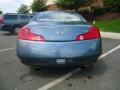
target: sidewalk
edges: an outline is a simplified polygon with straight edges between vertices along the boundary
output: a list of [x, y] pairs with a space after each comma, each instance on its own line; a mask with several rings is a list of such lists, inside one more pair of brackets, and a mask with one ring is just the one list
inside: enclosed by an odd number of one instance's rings
[[104, 38], [109, 38], [116, 39], [120, 39], [120, 33], [107, 32], [101, 32], [101, 36]]

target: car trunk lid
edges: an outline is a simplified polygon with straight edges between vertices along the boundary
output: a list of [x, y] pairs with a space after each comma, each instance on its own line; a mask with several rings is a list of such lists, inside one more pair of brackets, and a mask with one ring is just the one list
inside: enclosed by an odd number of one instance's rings
[[60, 42], [67, 41], [75, 41], [76, 37], [79, 35], [85, 34], [85, 33], [89, 32], [89, 27], [90, 29], [91, 25], [48, 25], [50, 26], [46, 25], [48, 26], [42, 25], [44, 26], [39, 25], [37, 26], [31, 26], [30, 28], [31, 32], [38, 35], [42, 35], [45, 39], [47, 41], [51, 41], [58, 42], [62, 41]]

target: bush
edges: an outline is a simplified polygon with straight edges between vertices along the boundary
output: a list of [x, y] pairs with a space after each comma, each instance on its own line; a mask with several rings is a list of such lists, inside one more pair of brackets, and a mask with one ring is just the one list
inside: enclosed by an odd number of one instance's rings
[[92, 14], [97, 15], [102, 15], [106, 13], [107, 12], [106, 8], [95, 8], [94, 11], [94, 13]]
[[79, 8], [82, 6], [86, 6], [90, 5], [93, 1], [94, 0], [57, 0], [57, 2], [58, 6], [59, 6], [63, 9], [72, 10], [79, 11]]
[[84, 10], [82, 10], [77, 13], [80, 13], [81, 15], [85, 15], [91, 13], [86, 9]]
[[3, 13], [0, 9], [0, 14], [2, 14]]
[[107, 9], [108, 12], [120, 12], [120, 0], [104, 0], [104, 4]]
[[34, 0], [32, 4], [31, 8], [33, 12], [38, 12], [46, 10], [46, 8], [43, 0]]
[[92, 13], [86, 9], [79, 11], [78, 13], [82, 15], [87, 21], [93, 21], [94, 18]]
[[94, 11], [94, 15], [101, 15], [107, 13], [116, 12], [120, 12], [120, 0], [104, 0], [104, 7], [102, 8], [95, 8]]

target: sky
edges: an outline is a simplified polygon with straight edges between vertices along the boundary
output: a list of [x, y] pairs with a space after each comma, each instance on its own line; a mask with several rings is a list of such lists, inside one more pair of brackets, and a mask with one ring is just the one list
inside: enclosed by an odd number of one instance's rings
[[2, 10], [4, 14], [5, 13], [16, 13], [16, 12], [21, 5], [22, 4], [26, 4], [24, 5], [30, 6], [33, 0], [0, 0], [0, 10]]

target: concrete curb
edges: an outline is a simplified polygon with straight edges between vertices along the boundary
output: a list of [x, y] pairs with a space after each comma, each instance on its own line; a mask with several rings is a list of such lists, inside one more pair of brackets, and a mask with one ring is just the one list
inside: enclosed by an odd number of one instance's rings
[[120, 41], [120, 33], [107, 32], [101, 32], [101, 36], [104, 38], [117, 39], [119, 39]]

